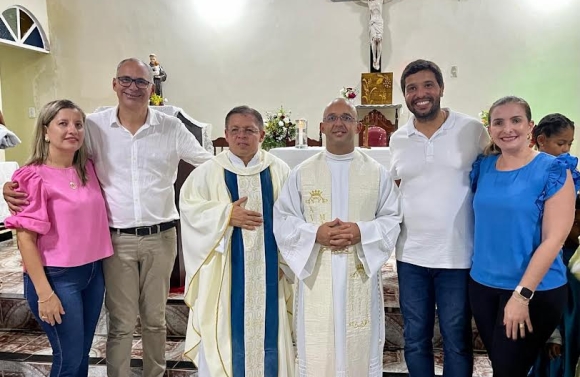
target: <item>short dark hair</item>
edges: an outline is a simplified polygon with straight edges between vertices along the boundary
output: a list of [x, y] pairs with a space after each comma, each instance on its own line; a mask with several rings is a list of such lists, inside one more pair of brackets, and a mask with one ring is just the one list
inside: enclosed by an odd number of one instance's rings
[[227, 129], [228, 124], [230, 117], [236, 114], [249, 115], [253, 116], [255, 118], [257, 125], [260, 130], [263, 130], [264, 126], [262, 115], [256, 110], [246, 105], [237, 106], [230, 110], [227, 114], [225, 118], [225, 128]]
[[428, 70], [432, 72], [435, 76], [437, 82], [440, 87], [444, 87], [443, 78], [442, 72], [438, 66], [434, 63], [430, 61], [420, 59], [412, 62], [407, 65], [403, 71], [400, 82], [403, 95], [405, 92], [406, 78], [409, 76], [424, 70]]
[[544, 135], [546, 137], [550, 137], [553, 135], [558, 135], [563, 131], [568, 128], [575, 129], [574, 122], [565, 116], [559, 113], [547, 114], [549, 115], [544, 116], [534, 128], [532, 132], [532, 139], [535, 145], [537, 143], [537, 139], [540, 135]]

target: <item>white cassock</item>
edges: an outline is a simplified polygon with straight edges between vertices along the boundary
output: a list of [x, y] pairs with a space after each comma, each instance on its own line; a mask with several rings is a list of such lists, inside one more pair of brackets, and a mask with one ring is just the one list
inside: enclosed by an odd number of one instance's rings
[[[274, 207], [274, 232], [281, 255], [298, 279], [295, 300], [294, 324], [298, 355], [296, 374], [301, 377], [345, 377], [382, 376], [382, 355], [384, 343], [384, 306], [380, 270], [394, 248], [400, 229], [401, 215], [399, 191], [385, 168], [360, 151], [338, 156], [324, 151], [301, 164], [292, 171]], [[330, 343], [333, 352], [324, 356], [326, 345], [318, 343], [319, 351], [316, 347], [308, 349], [306, 339], [319, 337], [323, 322], [308, 330], [308, 324], [312, 321], [305, 314], [310, 306], [317, 306], [319, 302], [309, 302], [305, 294], [322, 279], [309, 281], [318, 270], [325, 248], [315, 242], [318, 226], [315, 216], [321, 216], [320, 224], [338, 218], [343, 221], [350, 221], [355, 211], [366, 206], [367, 214], [361, 213], [359, 217], [366, 217], [368, 221], [357, 221], [361, 235], [361, 242], [353, 247], [351, 254], [328, 252], [330, 264], [332, 294], [317, 313], [325, 312], [324, 305], [331, 306], [330, 318], [322, 319], [335, 325], [329, 329], [334, 344]], [[356, 316], [348, 313], [359, 311], [357, 307], [365, 303], [358, 302], [357, 291], [349, 288], [350, 280], [359, 270], [370, 291], [366, 310], [369, 320], [355, 320]], [[314, 217], [307, 203], [318, 200], [326, 203], [330, 197], [331, 218], [326, 218], [318, 212]], [[350, 327], [364, 327], [369, 327], [365, 336], [351, 343]], [[305, 190], [303, 175], [312, 177], [311, 192]], [[330, 189], [324, 189], [324, 175], [329, 174]], [[348, 258], [355, 259], [355, 273], [351, 270], [352, 264]], [[369, 351], [361, 354], [358, 349], [365, 349]], [[324, 357], [335, 360], [327, 362]], [[314, 168], [307, 168], [314, 163]]]
[[[183, 253], [187, 275], [187, 285], [184, 300], [190, 308], [184, 354], [196, 364], [202, 377], [292, 377], [294, 373], [294, 352], [290, 331], [290, 317], [286, 302], [291, 300], [291, 289], [286, 278], [279, 275], [279, 259], [275, 240], [271, 230], [273, 221], [273, 204], [279, 193], [289, 171], [286, 163], [261, 149], [246, 166], [239, 158], [228, 151], [223, 152], [194, 170], [182, 186], [180, 201]], [[234, 201], [247, 196], [244, 208], [261, 213], [264, 221], [263, 225], [251, 231], [229, 225]]]

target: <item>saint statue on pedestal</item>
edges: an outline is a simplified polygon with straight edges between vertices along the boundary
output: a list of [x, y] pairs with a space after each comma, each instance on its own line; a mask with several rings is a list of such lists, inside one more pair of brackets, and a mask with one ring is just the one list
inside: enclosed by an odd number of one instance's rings
[[155, 88], [155, 94], [163, 98], [162, 82], [166, 82], [167, 75], [163, 68], [157, 60], [156, 54], [152, 53], [149, 56], [150, 62], [149, 64], [153, 72], [153, 76]]

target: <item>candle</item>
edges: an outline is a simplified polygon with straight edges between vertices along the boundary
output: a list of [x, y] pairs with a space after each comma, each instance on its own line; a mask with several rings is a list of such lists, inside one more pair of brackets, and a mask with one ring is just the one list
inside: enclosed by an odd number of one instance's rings
[[298, 133], [298, 138], [297, 145], [303, 145], [304, 143], [304, 135], [305, 121], [301, 119], [297, 121]]

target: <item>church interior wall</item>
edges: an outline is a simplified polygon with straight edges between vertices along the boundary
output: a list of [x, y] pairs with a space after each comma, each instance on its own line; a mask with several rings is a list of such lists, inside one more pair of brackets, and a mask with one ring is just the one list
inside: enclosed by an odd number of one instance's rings
[[[369, 70], [368, 7], [357, 1], [302, 0], [284, 1], [258, 0], [143, 1], [138, 3], [112, 0], [52, 0], [48, 1], [16, 0], [34, 13], [51, 36], [50, 55], [10, 50], [7, 59], [4, 46], [0, 46], [0, 70], [2, 81], [3, 106], [13, 129], [21, 137], [30, 133], [35, 121], [27, 116], [29, 107], [39, 108], [53, 98], [71, 98], [89, 112], [102, 105], [113, 105], [117, 102], [111, 84], [116, 65], [121, 59], [132, 56], [146, 60], [153, 51], [169, 75], [163, 90], [169, 104], [181, 107], [195, 119], [213, 124], [213, 138], [222, 136], [225, 113], [234, 105], [247, 104], [263, 112], [276, 110], [282, 104], [293, 116], [309, 119], [309, 137], [317, 137], [322, 108], [345, 86], [359, 86], [360, 74]], [[405, 64], [417, 58], [426, 58], [439, 64], [444, 73], [445, 89], [442, 105], [475, 116], [499, 97], [510, 94], [518, 95], [530, 101], [536, 122], [548, 112], [562, 112], [580, 124], [579, 90], [580, 76], [580, 36], [575, 22], [580, 16], [580, 2], [572, 0], [436, 0], [392, 0], [384, 4], [384, 33], [382, 71], [394, 71], [393, 102], [405, 104], [398, 79]], [[28, 153], [30, 138], [22, 137], [23, 144], [6, 152], [8, 158], [22, 163]], [[404, 124], [409, 114], [404, 105], [399, 124]], [[457, 78], [451, 78], [451, 66], [457, 66]], [[0, 9], [14, 4], [0, 0]], [[40, 4], [45, 3], [46, 21]]]

